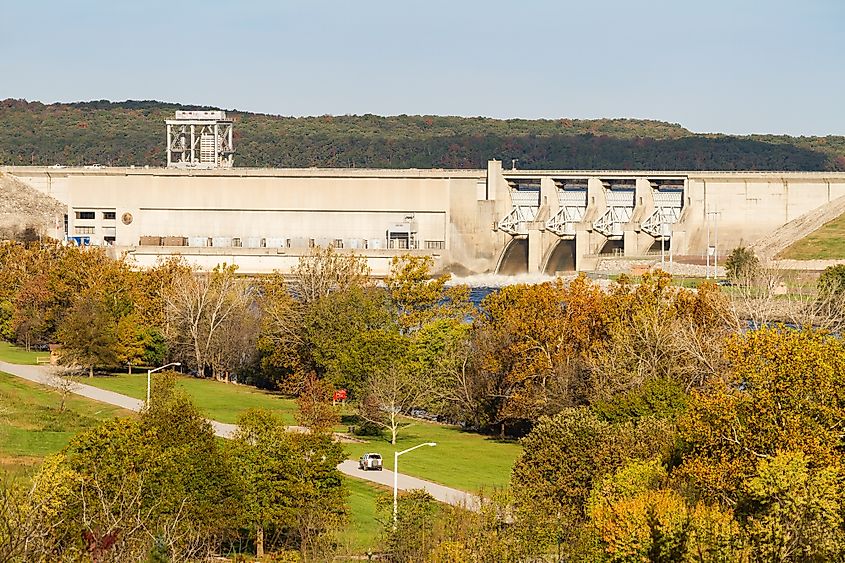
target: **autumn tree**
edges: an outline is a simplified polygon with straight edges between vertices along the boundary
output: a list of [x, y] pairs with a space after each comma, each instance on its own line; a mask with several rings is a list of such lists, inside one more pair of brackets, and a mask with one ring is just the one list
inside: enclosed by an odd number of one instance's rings
[[323, 433], [330, 432], [333, 426], [340, 422], [340, 417], [337, 409], [333, 403], [334, 388], [329, 382], [317, 378], [316, 374], [310, 373], [305, 379], [302, 391], [296, 400], [298, 408], [296, 417], [298, 423], [316, 433]]
[[253, 366], [257, 353], [257, 342], [260, 331], [260, 311], [251, 304], [251, 297], [236, 292], [236, 298], [243, 301], [236, 305], [224, 323], [215, 332], [209, 343], [207, 354], [207, 360], [215, 378], [230, 383], [233, 374], [242, 374]]
[[29, 351], [33, 345], [48, 343], [51, 333], [55, 328], [54, 318], [49, 306], [50, 295], [47, 277], [43, 275], [37, 275], [23, 283], [15, 297], [14, 307], [10, 322], [10, 329], [16, 336], [18, 341]]
[[511, 482], [514, 495], [517, 519], [531, 524], [524, 531], [538, 547], [555, 545], [559, 539], [574, 549], [581, 549], [588, 538], [586, 505], [593, 487], [604, 477], [631, 460], [668, 459], [673, 447], [674, 435], [671, 425], [658, 419], [646, 418], [634, 425], [630, 422], [612, 424], [601, 420], [587, 408], [567, 408], [553, 417], [543, 417], [523, 441], [523, 453], [514, 465]]
[[715, 285], [706, 283], [693, 290], [674, 287], [668, 274], [658, 271], [645, 274], [640, 284], [634, 285], [623, 279], [613, 286], [606, 300], [607, 339], [589, 360], [590, 376], [589, 394], [592, 401], [607, 401], [626, 393], [636, 392], [661, 381], [677, 385], [687, 391], [694, 387], [700, 387], [709, 377], [719, 377], [724, 368], [722, 344], [727, 336], [739, 328], [730, 313], [730, 305]]
[[225, 264], [214, 268], [211, 272], [180, 272], [172, 278], [172, 285], [165, 291], [165, 300], [168, 317], [167, 336], [174, 350], [181, 354], [197, 371], [200, 377], [205, 377], [207, 368], [211, 366], [215, 343], [220, 343], [221, 336], [251, 303], [251, 292], [246, 282], [236, 276], [237, 266]]
[[743, 528], [755, 559], [763, 561], [826, 561], [841, 560], [845, 554], [845, 531], [842, 514], [844, 498], [841, 489], [841, 471], [839, 467], [824, 466], [818, 467], [803, 453], [782, 451], [772, 457], [759, 459], [756, 474], [743, 484], [742, 500], [737, 510], [744, 519]]
[[501, 425], [503, 431], [506, 424], [530, 424], [541, 416], [554, 414], [567, 407], [582, 403], [585, 396], [586, 362], [605, 337], [606, 332], [603, 307], [604, 296], [601, 290], [583, 276], [567, 284], [559, 280], [545, 284], [508, 286], [486, 297], [481, 306], [483, 313], [472, 328], [476, 352], [470, 367], [478, 384], [475, 388], [485, 394], [476, 398], [495, 410], [486, 418]]
[[667, 469], [657, 460], [640, 461], [636, 460], [625, 465], [595, 484], [587, 504], [590, 526], [594, 529], [606, 558], [618, 562], [659, 561], [740, 561], [747, 557], [740, 534], [740, 529], [732, 511], [701, 503], [691, 505], [685, 497], [670, 486]]
[[734, 505], [739, 501], [743, 482], [756, 474], [759, 460], [773, 458], [779, 450], [802, 452], [820, 466], [841, 467], [841, 421], [845, 416], [845, 347], [840, 339], [812, 329], [798, 330], [776, 327], [753, 330], [732, 337], [727, 349], [730, 368], [724, 381], [715, 382], [712, 388], [694, 392], [685, 416], [681, 420], [681, 434], [690, 447], [680, 469], [707, 498]]
[[89, 377], [93, 377], [95, 366], [114, 366], [118, 361], [117, 350], [116, 323], [106, 305], [94, 295], [82, 294], [59, 325], [58, 337], [62, 345], [61, 360], [66, 365], [83, 367], [87, 369]]

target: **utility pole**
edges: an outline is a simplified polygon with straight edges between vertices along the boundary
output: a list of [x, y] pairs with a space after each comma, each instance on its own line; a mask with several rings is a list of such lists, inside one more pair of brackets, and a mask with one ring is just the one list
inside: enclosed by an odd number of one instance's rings
[[[717, 272], [718, 260], [718, 220], [721, 214], [719, 210], [706, 212], [707, 239], [706, 266], [705, 276], [708, 280], [711, 274], [710, 265], [710, 257], [713, 256], [713, 261], [712, 276], [715, 280], [718, 276]], [[711, 222], [713, 224], [715, 235], [713, 243], [711, 246]]]

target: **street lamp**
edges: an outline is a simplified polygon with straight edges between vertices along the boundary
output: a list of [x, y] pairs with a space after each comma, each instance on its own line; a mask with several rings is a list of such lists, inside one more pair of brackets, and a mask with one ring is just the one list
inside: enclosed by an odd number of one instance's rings
[[397, 522], [398, 506], [397, 502], [398, 494], [397, 495], [398, 487], [398, 460], [399, 456], [414, 450], [423, 446], [435, 447], [437, 444], [433, 442], [429, 442], [427, 443], [423, 443], [402, 451], [394, 453], [394, 464], [393, 487], [393, 526], [395, 530]]
[[181, 366], [181, 362], [173, 362], [157, 368], [148, 370], [147, 375], [147, 386], [146, 401], [148, 407], [150, 403], [151, 381], [151, 374], [162, 370], [172, 366]]

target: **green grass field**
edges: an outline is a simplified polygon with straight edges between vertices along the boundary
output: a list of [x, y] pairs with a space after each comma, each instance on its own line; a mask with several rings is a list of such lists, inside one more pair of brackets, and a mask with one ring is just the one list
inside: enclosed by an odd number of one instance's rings
[[778, 258], [802, 260], [823, 259], [845, 259], [845, 214], [837, 218], [827, 223], [812, 233], [794, 243], [778, 254]]
[[345, 445], [351, 459], [356, 459], [365, 452], [378, 452], [383, 456], [385, 468], [393, 469], [394, 453], [425, 442], [436, 442], [436, 447], [424, 447], [399, 457], [400, 472], [470, 492], [476, 492], [483, 488], [502, 487], [508, 485], [512, 465], [521, 452], [521, 446], [513, 442], [505, 442], [473, 433], [463, 431], [457, 427], [414, 421], [412, 425], [400, 433], [395, 448], [386, 438], [369, 439], [366, 443]]
[[390, 496], [390, 490], [371, 483], [351, 478], [344, 477], [344, 482], [349, 493], [348, 502], [348, 525], [339, 535], [338, 540], [341, 546], [348, 548], [350, 553], [363, 553], [369, 550], [375, 550], [383, 526], [379, 520], [385, 518], [385, 514], [379, 514], [376, 507], [376, 499], [382, 495]]
[[132, 413], [122, 409], [74, 395], [67, 396], [64, 410], [60, 410], [60, 395], [43, 387], [0, 372], [0, 469], [14, 473], [24, 472], [38, 464], [44, 456], [57, 452], [66, 445], [74, 434], [94, 426], [104, 420], [117, 416], [126, 416]]
[[27, 351], [4, 341], [0, 341], [0, 361], [16, 364], [21, 364], [32, 365], [36, 364], [36, 358], [41, 357], [49, 357], [49, 352], [43, 352]]
[[[259, 390], [254, 387], [188, 377], [180, 377], [178, 383], [189, 394], [196, 405], [204, 415], [211, 419], [227, 423], [235, 423], [240, 413], [251, 408], [261, 408], [275, 411], [280, 414], [286, 424], [296, 424], [295, 415], [297, 409], [295, 401], [278, 394]], [[85, 377], [79, 380], [84, 383], [143, 400], [146, 396], [147, 377], [145, 372], [141, 374], [119, 374], [108, 376], [98, 376], [92, 379]], [[152, 374], [152, 385], [155, 386], [156, 374]]]

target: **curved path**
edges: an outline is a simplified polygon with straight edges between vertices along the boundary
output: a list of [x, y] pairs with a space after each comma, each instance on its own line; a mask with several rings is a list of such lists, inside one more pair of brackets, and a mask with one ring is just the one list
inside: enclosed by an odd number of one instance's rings
[[[478, 503], [478, 499], [469, 493], [399, 473], [398, 486], [399, 490], [424, 489], [439, 501], [450, 504], [474, 509]], [[133, 411], [140, 411], [144, 405], [143, 401], [121, 394], [77, 382], [74, 382], [71, 391], [78, 395]], [[58, 383], [50, 367], [12, 364], [0, 361], [0, 371], [43, 385], [55, 387]], [[365, 480], [392, 488], [393, 482], [393, 472], [389, 470], [377, 471], [360, 471], [357, 461], [345, 460], [338, 465], [338, 470], [351, 477]], [[230, 438], [236, 429], [236, 425], [209, 420], [217, 437]], [[302, 431], [302, 427], [290, 427], [295, 431]]]

